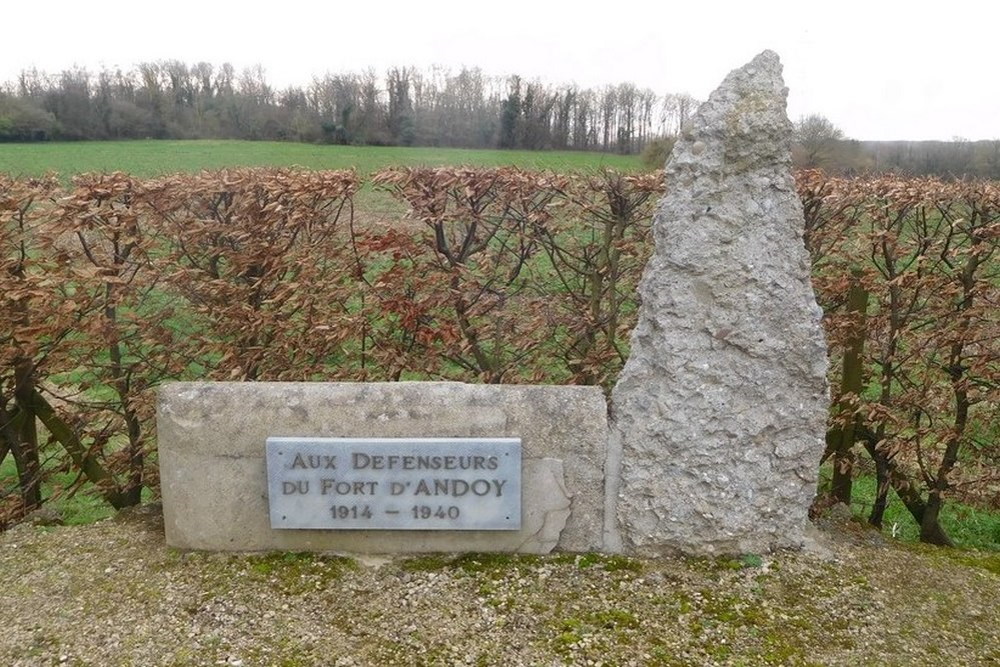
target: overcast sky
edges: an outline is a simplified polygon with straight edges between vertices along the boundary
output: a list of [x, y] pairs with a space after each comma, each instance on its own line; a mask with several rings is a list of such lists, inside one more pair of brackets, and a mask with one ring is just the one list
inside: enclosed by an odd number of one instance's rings
[[997, 3], [990, 0], [934, 2], [865, 0], [724, 2], [707, 0], [681, 2], [505, 0], [307, 1], [122, 0], [4, 2], [0, 48], [0, 80], [13, 80], [21, 69], [34, 66], [52, 72], [76, 64], [97, 69], [100, 65], [129, 67], [137, 61], [173, 58], [188, 61], [231, 62], [239, 68], [259, 62], [274, 85], [307, 84], [315, 73], [404, 65], [478, 66], [489, 74], [518, 74], [551, 82], [592, 86], [629, 81], [661, 92], [685, 92], [703, 100], [727, 73], [767, 47], [778, 52], [784, 62], [790, 117], [823, 113], [853, 139], [1000, 139], [1000, 44]]

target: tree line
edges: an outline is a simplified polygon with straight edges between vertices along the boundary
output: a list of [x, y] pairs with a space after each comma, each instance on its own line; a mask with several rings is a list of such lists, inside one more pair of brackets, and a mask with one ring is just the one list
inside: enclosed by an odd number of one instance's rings
[[[516, 75], [490, 77], [477, 68], [462, 69], [394, 67], [379, 75], [374, 71], [330, 73], [314, 77], [308, 85], [279, 89], [270, 83], [260, 65], [238, 71], [230, 64], [188, 63], [167, 60], [139, 63], [131, 69], [107, 68], [94, 72], [76, 66], [52, 75], [35, 69], [22, 71], [15, 81], [0, 85], [0, 141], [147, 139], [223, 139], [268, 140], [338, 144], [530, 149], [563, 149], [645, 154], [644, 159], [651, 168], [661, 167], [679, 130], [699, 104], [688, 94], [660, 93], [628, 83], [592, 88], [548, 84]], [[834, 173], [892, 172], [920, 176], [1000, 178], [1000, 141], [853, 141], [825, 117], [812, 114], [796, 122], [795, 163], [802, 168], [821, 168]]]
[[951, 179], [969, 177], [1000, 179], [1000, 139], [973, 141], [958, 137], [950, 141], [860, 141], [846, 138], [843, 132], [828, 119], [818, 114], [802, 117], [795, 125], [793, 158], [798, 168], [821, 168], [830, 173], [843, 174], [874, 173], [893, 173], [914, 176], [937, 176]]
[[328, 73], [313, 78], [310, 84], [279, 89], [270, 83], [260, 65], [237, 71], [231, 64], [187, 63], [176, 60], [138, 63], [133, 69], [103, 69], [95, 73], [77, 66], [52, 75], [32, 68], [0, 88], [0, 141], [144, 139], [233, 139], [294, 141], [339, 144], [444, 146], [448, 147], [591, 150], [626, 153], [639, 152], [656, 137], [674, 135], [697, 107], [697, 101], [687, 94], [662, 94], [628, 83], [592, 88], [548, 84], [518, 76], [488, 76], [476, 67], [463, 69], [393, 67], [380, 76], [372, 69], [361, 72]]

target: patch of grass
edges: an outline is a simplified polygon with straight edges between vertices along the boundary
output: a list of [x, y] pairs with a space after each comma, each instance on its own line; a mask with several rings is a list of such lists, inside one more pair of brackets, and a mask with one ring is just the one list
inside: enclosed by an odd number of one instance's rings
[[[941, 525], [959, 547], [991, 551], [1000, 551], [1000, 512], [992, 512], [956, 502], [946, 502], [941, 513]], [[888, 504], [883, 521], [883, 534], [905, 542], [919, 542], [920, 529], [910, 513], [896, 495], [894, 491], [890, 491]], [[860, 476], [853, 482], [851, 510], [860, 521], [867, 521], [876, 496], [877, 483], [874, 477]], [[825, 469], [820, 474], [829, 476], [829, 471]]]
[[[71, 492], [69, 490], [77, 484], [79, 475], [73, 472], [53, 472], [53, 467], [58, 457], [52, 458], [50, 450], [44, 450], [42, 456], [50, 456], [43, 464], [44, 477], [42, 485], [43, 507], [58, 513], [65, 525], [87, 525], [116, 515], [116, 510], [103, 499], [92, 484], [86, 482]], [[16, 466], [12, 456], [7, 456], [0, 465], [0, 488], [3, 494], [17, 493], [17, 477]], [[154, 491], [148, 487], [143, 487], [141, 495], [141, 504], [149, 503], [156, 498]]]
[[[49, 471], [42, 485], [42, 495], [45, 500], [44, 507], [56, 511], [67, 525], [86, 525], [115, 515], [115, 510], [103, 500], [89, 484], [85, 484], [83, 488], [71, 494], [66, 489], [72, 486], [77, 478], [77, 474]], [[0, 465], [0, 488], [6, 493], [17, 493], [17, 478], [16, 467], [12, 456], [7, 456]], [[149, 489], [143, 489], [143, 502], [149, 501], [151, 494]]]
[[603, 167], [633, 171], [643, 169], [640, 157], [577, 151], [522, 151], [410, 147], [336, 146], [278, 142], [195, 140], [180, 141], [143, 140], [138, 141], [64, 142], [21, 144], [0, 144], [0, 172], [37, 176], [53, 170], [66, 178], [80, 172], [121, 170], [143, 177], [172, 173], [240, 166], [300, 166], [316, 169], [357, 169], [359, 173], [366, 174], [390, 166], [506, 166], [563, 171], [597, 169]]
[[[92, 490], [77, 493], [71, 497], [60, 497], [45, 506], [58, 510], [66, 525], [83, 525], [96, 522], [114, 515], [116, 511]], [[150, 489], [143, 489], [144, 500], [151, 494]], [[73, 475], [65, 474], [67, 484]]]

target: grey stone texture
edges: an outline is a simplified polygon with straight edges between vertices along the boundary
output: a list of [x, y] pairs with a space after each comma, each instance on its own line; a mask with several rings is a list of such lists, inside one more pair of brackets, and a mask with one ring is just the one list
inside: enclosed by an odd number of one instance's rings
[[[482, 385], [442, 382], [388, 383], [169, 383], [160, 388], [157, 422], [161, 482], [167, 543], [178, 548], [233, 551], [302, 550], [360, 553], [490, 551], [545, 553], [555, 548], [570, 551], [601, 550], [605, 520], [604, 466], [608, 433], [605, 397], [597, 387]], [[269, 526], [264, 444], [268, 436], [374, 437], [520, 437], [522, 441], [522, 529], [518, 531], [383, 531], [273, 530]]]
[[617, 511], [619, 535], [609, 535], [609, 546], [619, 540], [626, 551], [640, 555], [748, 553], [802, 545], [824, 439], [828, 405], [827, 362], [821, 317], [810, 283], [809, 259], [803, 243], [803, 213], [790, 170], [790, 124], [785, 113], [786, 97], [778, 55], [766, 50], [745, 66], [730, 73], [683, 130], [666, 168], [667, 192], [654, 218], [655, 250], [639, 286], [641, 305], [630, 357], [612, 394], [610, 469], [620, 465]]

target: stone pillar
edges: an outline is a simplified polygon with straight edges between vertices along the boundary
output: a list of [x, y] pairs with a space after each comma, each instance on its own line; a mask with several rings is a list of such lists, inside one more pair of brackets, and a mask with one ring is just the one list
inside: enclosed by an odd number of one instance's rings
[[616, 535], [613, 526], [606, 536], [606, 546], [641, 555], [749, 553], [801, 545], [823, 448], [829, 399], [826, 349], [818, 307], [810, 283], [809, 258], [803, 242], [804, 218], [791, 173], [791, 125], [786, 115], [786, 95], [777, 54], [766, 50], [745, 66], [730, 73], [682, 132], [667, 166], [667, 192], [654, 219], [655, 251], [646, 268], [639, 288], [641, 305], [630, 356], [612, 395], [611, 461], [620, 460]]

